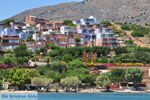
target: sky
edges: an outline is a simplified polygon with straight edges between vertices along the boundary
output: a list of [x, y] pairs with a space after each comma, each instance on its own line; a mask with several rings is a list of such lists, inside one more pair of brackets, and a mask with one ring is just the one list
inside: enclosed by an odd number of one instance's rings
[[83, 1], [81, 0], [0, 0], [1, 1], [0, 4], [0, 20], [3, 20], [11, 17], [24, 11], [30, 9], [40, 7], [42, 6], [53, 5], [65, 2], [78, 1]]

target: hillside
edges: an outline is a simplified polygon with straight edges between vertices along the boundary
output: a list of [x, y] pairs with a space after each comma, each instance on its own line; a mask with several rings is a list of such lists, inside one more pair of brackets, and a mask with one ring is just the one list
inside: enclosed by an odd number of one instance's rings
[[124, 39], [126, 39], [124, 40], [128, 39], [131, 41], [129, 42], [128, 40], [128, 43], [125, 41], [125, 44], [130, 46], [133, 45], [131, 46], [136, 45], [142, 47], [146, 47], [150, 48], [150, 33], [149, 33], [150, 31], [150, 27], [148, 26], [143, 26], [131, 24], [114, 23], [113, 23], [112, 22], [110, 28], [114, 30], [119, 37]]
[[52, 6], [48, 6], [37, 8], [25, 11], [13, 17], [15, 19], [18, 21], [24, 21], [25, 16], [29, 15], [33, 15], [36, 16], [50, 20], [62, 20], [67, 19], [76, 20], [81, 18], [85, 18], [91, 16], [91, 15], [96, 16], [99, 21], [104, 20], [106, 20], [116, 22], [129, 22], [139, 24], [147, 23], [150, 24], [150, 0], [85, 0], [81, 2], [73, 2], [60, 4]]

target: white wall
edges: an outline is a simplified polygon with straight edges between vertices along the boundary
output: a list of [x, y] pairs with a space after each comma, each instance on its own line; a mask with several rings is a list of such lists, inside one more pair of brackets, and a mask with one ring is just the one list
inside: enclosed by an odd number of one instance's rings
[[7, 36], [5, 35], [12, 36], [17, 36], [18, 35], [15, 29], [13, 28], [5, 28], [5, 29], [1, 31], [0, 35], [3, 36]]

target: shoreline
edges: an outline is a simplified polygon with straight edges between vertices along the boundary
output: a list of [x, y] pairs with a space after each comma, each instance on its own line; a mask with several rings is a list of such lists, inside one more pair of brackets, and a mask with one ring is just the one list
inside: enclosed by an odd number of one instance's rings
[[18, 94], [16, 93], [21, 94], [37, 94], [39, 92], [35, 91], [12, 91], [4, 90], [0, 90], [0, 94]]
[[110, 92], [104, 92], [102, 90], [98, 89], [85, 89], [87, 90], [79, 91], [79, 93], [111, 93], [112, 92], [113, 94], [113, 92], [116, 93], [150, 93], [150, 90], [144, 91], [134, 91], [126, 89], [124, 90], [113, 90]]
[[150, 90], [144, 91], [139, 91], [125, 90], [114, 90], [111, 92], [103, 92], [102, 90], [98, 89], [92, 89], [94, 90], [90, 89], [85, 89], [87, 90], [84, 90], [76, 92], [66, 92], [62, 91], [56, 92], [52, 91], [48, 92], [44, 92], [32, 91], [12, 91], [4, 90], [0, 90], [0, 94], [31, 94], [46, 93], [132, 93], [130, 94], [134, 93], [133, 94], [137, 93], [138, 94], [143, 93], [147, 93], [145, 94], [150, 93]]

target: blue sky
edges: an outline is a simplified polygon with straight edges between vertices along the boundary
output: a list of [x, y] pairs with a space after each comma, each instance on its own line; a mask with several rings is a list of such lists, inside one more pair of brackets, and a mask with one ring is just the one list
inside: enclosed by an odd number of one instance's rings
[[83, 1], [81, 0], [0, 0], [1, 1], [0, 6], [0, 20], [3, 20], [10, 17], [22, 12], [22, 11], [27, 10], [33, 8], [44, 6], [51, 5], [53, 5], [65, 2], [78, 1]]

